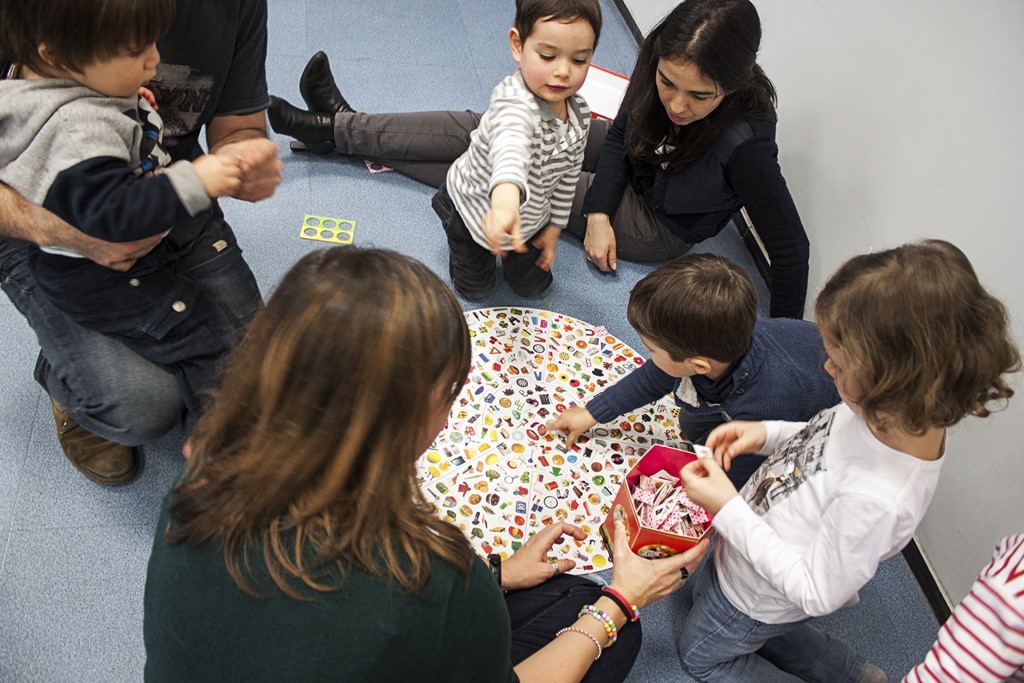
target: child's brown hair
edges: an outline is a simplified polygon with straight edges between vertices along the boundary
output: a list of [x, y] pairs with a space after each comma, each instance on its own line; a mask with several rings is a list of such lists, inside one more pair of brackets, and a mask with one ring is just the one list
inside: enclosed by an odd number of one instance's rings
[[[170, 30], [175, 17], [175, 0], [0, 0], [0, 53], [13, 63], [23, 65], [44, 76], [53, 75], [52, 67], [78, 72], [95, 61], [114, 57], [122, 52], [140, 49], [156, 41]], [[39, 53], [40, 44], [46, 44], [50, 65]]]
[[695, 356], [706, 356], [722, 362], [730, 363], [742, 357], [750, 345], [757, 316], [757, 298], [751, 278], [742, 268], [727, 259], [710, 254], [689, 254], [663, 265], [640, 280], [631, 292], [627, 312], [629, 322], [639, 334], [669, 353], [673, 360], [680, 362]]
[[594, 33], [594, 48], [598, 43], [602, 25], [602, 15], [599, 0], [516, 0], [516, 14], [513, 26], [518, 33], [521, 41], [525, 43], [527, 38], [533, 31], [538, 21], [553, 21], [570, 22], [581, 19], [590, 25]]
[[928, 240], [850, 259], [829, 279], [816, 302], [816, 317], [825, 342], [840, 347], [846, 360], [843, 371], [855, 389], [854, 399], [872, 425], [884, 430], [889, 424], [917, 436], [928, 429], [951, 426], [967, 415], [988, 416], [990, 402], [1009, 398], [1014, 393], [1003, 376], [1020, 368], [1020, 354], [1011, 335], [1005, 306], [982, 287], [968, 258], [955, 246], [942, 240]]

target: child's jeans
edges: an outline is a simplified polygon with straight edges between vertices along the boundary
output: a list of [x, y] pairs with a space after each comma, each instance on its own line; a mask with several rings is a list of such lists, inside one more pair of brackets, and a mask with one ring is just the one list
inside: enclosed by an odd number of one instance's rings
[[[467, 299], [476, 300], [484, 298], [490, 294], [495, 285], [496, 257], [487, 249], [476, 243], [451, 199], [444, 183], [431, 201], [433, 208], [441, 220], [446, 233], [450, 250], [450, 274], [456, 291]], [[527, 251], [522, 253], [511, 251], [501, 260], [505, 278], [515, 293], [524, 297], [536, 297], [543, 293], [550, 285], [553, 280], [551, 273], [536, 266], [536, 261], [540, 255], [540, 250], [527, 242]]]
[[37, 286], [58, 310], [83, 327], [120, 340], [132, 350], [150, 362], [165, 366], [175, 374], [188, 413], [187, 422], [189, 428], [199, 416], [203, 393], [212, 387], [229, 352], [238, 342], [238, 332], [228, 317], [198, 283], [178, 272], [178, 261], [165, 243], [161, 243], [124, 273], [111, 270], [87, 260], [36, 253], [30, 262]]
[[727, 682], [774, 683], [806, 681], [819, 681], [823, 683], [854, 683], [859, 680], [866, 662], [844, 644], [809, 624], [809, 620], [784, 624], [766, 624], [753, 619], [734, 607], [722, 593], [713, 556], [709, 554], [703, 568], [694, 578], [694, 603], [684, 623], [678, 649], [684, 666], [694, 677], [707, 682]]

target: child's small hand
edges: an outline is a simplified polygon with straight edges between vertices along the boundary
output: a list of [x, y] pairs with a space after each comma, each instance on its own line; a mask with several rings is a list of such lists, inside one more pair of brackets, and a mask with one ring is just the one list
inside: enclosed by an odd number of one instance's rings
[[515, 251], [525, 251], [520, 233], [521, 229], [520, 216], [518, 208], [510, 209], [502, 207], [497, 208], [493, 207], [483, 218], [483, 229], [490, 249], [494, 255], [501, 255], [507, 251], [509, 242]]
[[154, 111], [158, 111], [158, 106], [153, 92], [144, 86], [140, 86], [138, 92], [138, 97], [145, 100], [150, 104]]
[[717, 463], [727, 471], [731, 468], [731, 459], [740, 455], [759, 452], [764, 445], [767, 437], [766, 429], [762, 422], [731, 421], [715, 428], [709, 435], [705, 445], [713, 451]]
[[241, 184], [242, 168], [239, 160], [232, 156], [215, 153], [200, 156], [192, 162], [193, 167], [200, 179], [208, 195], [212, 198], [228, 196], [238, 191]]
[[573, 407], [566, 410], [549, 426], [549, 430], [559, 431], [566, 435], [566, 449], [571, 449], [577, 438], [590, 428], [597, 424], [596, 420], [585, 407]]
[[542, 230], [532, 241], [532, 245], [540, 250], [540, 254], [535, 263], [538, 268], [549, 272], [555, 260], [557, 244], [561, 231], [553, 226], [549, 225]]
[[484, 216], [482, 226], [489, 247], [493, 254], [500, 256], [509, 250], [509, 241], [513, 250], [519, 252], [527, 251], [521, 236], [521, 222], [519, 210], [520, 204], [520, 190], [519, 186], [511, 182], [498, 183], [492, 190], [490, 210]]
[[710, 459], [704, 458], [689, 463], [680, 470], [679, 474], [688, 497], [713, 515], [718, 513], [726, 503], [739, 494], [725, 473], [717, 463]]

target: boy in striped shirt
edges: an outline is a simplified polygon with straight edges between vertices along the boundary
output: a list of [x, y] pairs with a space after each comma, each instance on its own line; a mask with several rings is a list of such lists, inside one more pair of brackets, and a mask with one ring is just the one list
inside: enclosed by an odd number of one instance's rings
[[472, 137], [469, 149], [450, 167], [446, 180], [433, 199], [433, 207], [443, 222], [450, 249], [450, 272], [455, 290], [468, 299], [482, 299], [490, 294], [495, 284], [495, 255], [502, 255], [504, 276], [515, 293], [525, 297], [538, 296], [549, 287], [558, 237], [567, 222], [589, 132], [590, 112], [583, 98], [577, 94], [585, 79], [601, 29], [600, 0], [517, 0], [515, 24], [509, 33], [510, 49], [520, 69], [494, 87], [489, 105]]

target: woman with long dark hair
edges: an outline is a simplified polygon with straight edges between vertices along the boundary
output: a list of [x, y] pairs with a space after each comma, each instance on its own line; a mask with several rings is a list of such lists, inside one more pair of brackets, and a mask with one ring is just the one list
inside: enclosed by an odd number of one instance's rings
[[[582, 237], [589, 259], [604, 271], [614, 270], [618, 258], [639, 262], [664, 261], [685, 253], [694, 244], [716, 235], [744, 206], [767, 251], [770, 262], [771, 316], [803, 317], [810, 245], [777, 161], [775, 89], [756, 61], [761, 35], [760, 19], [750, 0], [685, 0], [651, 31], [642, 46], [625, 98], [613, 124], [594, 121], [568, 231]], [[296, 138], [315, 151], [330, 151], [378, 160], [405, 174], [436, 187], [443, 181], [449, 165], [465, 151], [480, 115], [470, 112], [427, 112], [388, 114], [364, 114], [353, 111], [336, 86], [324, 53], [313, 56], [300, 79], [300, 92], [312, 111], [304, 112], [275, 97], [269, 113], [273, 130]]]

